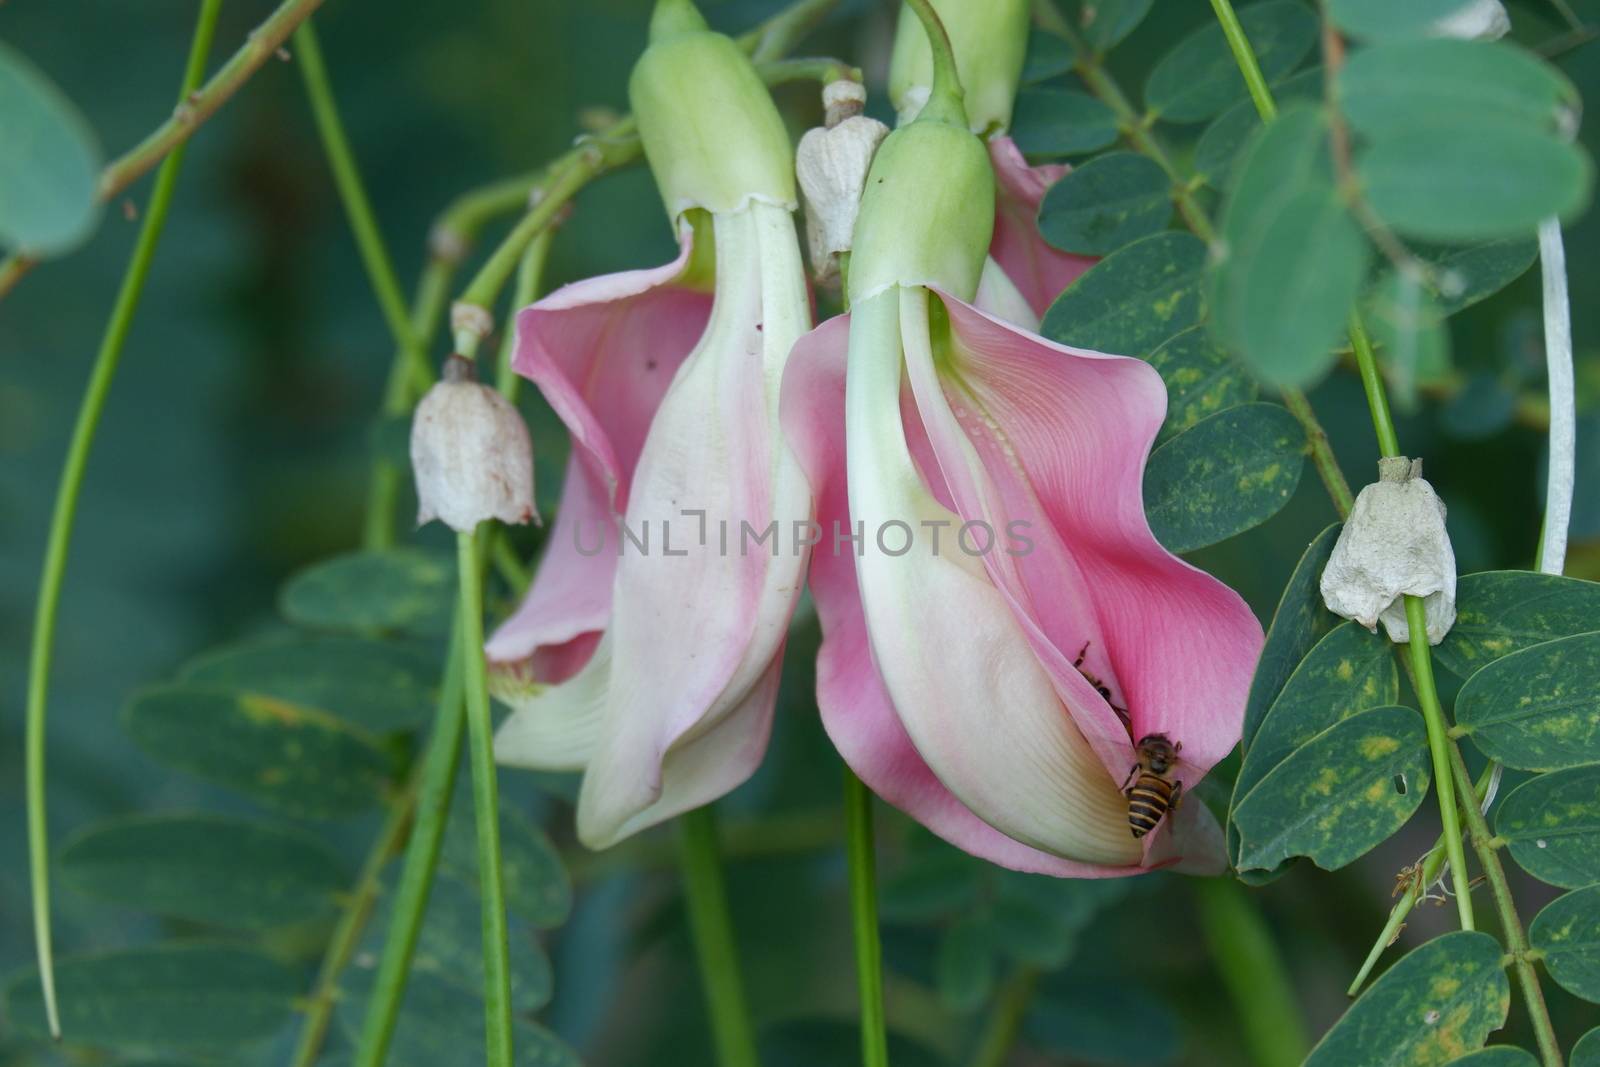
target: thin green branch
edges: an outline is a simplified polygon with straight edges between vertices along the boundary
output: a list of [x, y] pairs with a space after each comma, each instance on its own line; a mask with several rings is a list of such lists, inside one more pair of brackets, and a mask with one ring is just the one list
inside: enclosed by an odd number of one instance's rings
[[[46, 715], [56, 618], [85, 470], [93, 441], [171, 204], [184, 155], [180, 147], [164, 160], [147, 204], [143, 221], [91, 371], [60, 476], [41, 572], [31, 644], [25, 732], [25, 765], [30, 878], [35, 942], [48, 1025], [52, 1036], [61, 1037], [54, 979], [49, 887], [49, 845], [46, 800]], [[181, 85], [180, 102], [189, 96], [201, 80], [220, 11], [220, 0], [202, 0]]]
[[882, 954], [878, 924], [872, 794], [847, 766], [844, 770], [844, 804], [851, 907], [861, 1020], [862, 1067], [888, 1067], [889, 1062], [883, 992]]
[[313, 1067], [321, 1051], [332, 1016], [339, 977], [353, 955], [377, 900], [382, 869], [403, 841], [410, 820], [419, 781], [419, 774], [414, 769], [401, 793], [390, 805], [383, 824], [364, 861], [356, 883], [345, 900], [334, 932], [325, 951], [312, 992], [303, 1004], [307, 1017], [291, 1061], [292, 1067]]
[[390, 921], [366, 1014], [355, 1060], [356, 1067], [381, 1067], [387, 1055], [422, 922], [427, 908], [453, 796], [465, 719], [460, 626], [454, 625], [434, 725], [424, 756], [414, 823], [392, 905]]
[[708, 805], [680, 815], [677, 821], [680, 865], [689, 923], [703, 984], [719, 1067], [758, 1067], [755, 1040], [744, 998], [712, 807]]
[[838, 0], [800, 0], [736, 40], [748, 51], [753, 61], [759, 63], [783, 56], [837, 5]]
[[457, 533], [458, 557], [460, 655], [465, 686], [468, 735], [482, 913], [485, 1018], [488, 1067], [511, 1067], [513, 1060], [509, 944], [499, 831], [499, 804], [493, 752], [492, 726], [483, 647], [481, 574], [476, 535], [465, 531]]
[[[1132, 148], [1159, 164], [1172, 183], [1171, 195], [1178, 212], [1192, 233], [1209, 244], [1218, 238], [1213, 224], [1194, 194], [1195, 188], [1151, 129], [1149, 120], [1140, 114], [1081, 34], [1046, 0], [1036, 0], [1035, 13], [1042, 25], [1068, 40], [1075, 57], [1075, 71], [1091, 92], [1115, 113], [1121, 132]], [[1283, 388], [1280, 392], [1287, 409], [1297, 418], [1306, 433], [1311, 459], [1341, 518], [1347, 516], [1355, 498], [1332, 450], [1329, 439], [1306, 395], [1298, 389]]]
[[1003, 1067], [1019, 1034], [1039, 976], [1038, 969], [1025, 965], [1017, 968], [1003, 984], [997, 996], [993, 1011], [985, 1026], [972, 1061], [974, 1067]]
[[425, 352], [416, 335], [392, 260], [386, 247], [340, 117], [313, 24], [307, 20], [295, 32], [295, 44], [314, 118], [367, 274], [394, 343], [403, 353], [411, 375], [425, 381], [431, 373]]
[[1256, 57], [1233, 8], [1230, 0], [1212, 0], [1212, 6], [1248, 91], [1257, 111], [1265, 124], [1276, 118], [1277, 112], [1275, 101], [1263, 75]]
[[1292, 1067], [1301, 1063], [1310, 1047], [1289, 976], [1266, 923], [1237, 883], [1223, 878], [1195, 879], [1201, 931], [1242, 1022], [1246, 1044], [1257, 1067]]
[[[287, 37], [320, 6], [323, 0], [286, 0], [266, 20], [250, 32], [245, 44], [201, 87], [198, 78], [187, 85], [172, 116], [127, 153], [110, 163], [102, 172], [96, 191], [97, 200], [108, 202], [177, 149], [246, 82], [265, 61], [279, 51]], [[37, 263], [36, 259], [16, 254], [0, 262], [0, 299]]]

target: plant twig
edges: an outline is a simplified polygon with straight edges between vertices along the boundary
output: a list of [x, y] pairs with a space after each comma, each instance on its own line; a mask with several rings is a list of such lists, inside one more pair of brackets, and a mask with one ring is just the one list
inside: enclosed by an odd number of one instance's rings
[[[61, 1036], [54, 978], [49, 888], [49, 845], [46, 800], [46, 725], [47, 701], [57, 613], [79, 498], [89, 454], [153, 258], [166, 222], [184, 155], [180, 148], [163, 162], [144, 212], [143, 221], [87, 383], [60, 476], [41, 572], [32, 636], [26, 709], [25, 762], [30, 879], [35, 942], [48, 1027], [53, 1037]], [[200, 82], [220, 11], [220, 0], [202, 0], [178, 99], [185, 99]]]
[[872, 818], [872, 793], [847, 766], [844, 771], [846, 839], [859, 1000], [861, 1012], [862, 1067], [888, 1067], [889, 1062], [883, 994], [882, 954], [877, 914], [876, 863]]
[[[179, 147], [245, 83], [278, 50], [293, 31], [320, 6], [323, 0], [286, 0], [266, 20], [250, 32], [245, 44], [202, 86], [188, 84], [171, 118], [164, 122], [135, 147], [108, 165], [102, 172], [96, 191], [97, 200], [108, 202]], [[38, 262], [26, 256], [14, 255], [0, 263], [0, 299]]]
[[1257, 1067], [1294, 1067], [1302, 1062], [1310, 1046], [1283, 960], [1263, 919], [1237, 883], [1220, 877], [1194, 880], [1202, 934], [1243, 1024], [1245, 1042]]
[[1018, 1036], [1040, 973], [1035, 967], [1024, 965], [1017, 968], [1002, 985], [997, 997], [993, 1011], [984, 1028], [972, 1062], [974, 1067], [1003, 1067]]
[[708, 805], [680, 815], [677, 820], [680, 865], [687, 911], [713, 1034], [719, 1067], [758, 1067], [755, 1040], [744, 998], [712, 807]]

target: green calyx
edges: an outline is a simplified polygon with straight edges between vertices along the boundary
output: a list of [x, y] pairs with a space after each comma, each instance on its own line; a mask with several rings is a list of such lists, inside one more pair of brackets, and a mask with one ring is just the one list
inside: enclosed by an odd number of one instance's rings
[[[1029, 0], [931, 0], [952, 45], [955, 64], [964, 93], [964, 106], [972, 129], [983, 136], [1008, 128], [1025, 58], [1029, 19]], [[929, 46], [929, 36], [918, 24], [918, 14], [909, 3], [901, 9], [890, 69], [889, 87], [892, 103], [903, 113], [914, 104], [916, 92], [929, 89], [936, 77], [934, 53]]]
[[659, 0], [651, 21], [650, 42], [630, 77], [629, 93], [645, 152], [669, 213], [675, 219], [696, 206], [717, 213], [737, 211], [753, 200], [794, 205], [793, 153], [786, 130], [766, 87], [747, 57], [730, 38], [711, 32], [690, 0]]
[[982, 142], [969, 130], [951, 44], [929, 0], [911, 0], [909, 6], [921, 20], [931, 49], [933, 75], [929, 97], [916, 120], [887, 136], [872, 161], [854, 233], [848, 291], [853, 305], [890, 285], [930, 285], [966, 301], [974, 298], [993, 230], [995, 189], [992, 166]]

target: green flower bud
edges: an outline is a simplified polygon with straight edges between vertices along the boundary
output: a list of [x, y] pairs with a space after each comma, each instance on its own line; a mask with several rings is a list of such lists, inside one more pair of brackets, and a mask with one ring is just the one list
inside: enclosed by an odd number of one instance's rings
[[787, 132], [767, 89], [747, 57], [730, 38], [710, 31], [690, 0], [659, 0], [651, 22], [650, 43], [633, 70], [628, 89], [644, 149], [670, 215], [675, 219], [696, 206], [717, 213], [738, 211], [753, 199], [793, 208], [796, 198], [793, 175], [793, 155]]
[[967, 301], [973, 300], [992, 235], [995, 195], [993, 170], [982, 142], [963, 126], [927, 116], [889, 135], [878, 150], [868, 175], [856, 228], [849, 278], [852, 305], [891, 285], [931, 285]]
[[[1028, 0], [933, 0], [933, 4], [952, 42], [972, 131], [985, 135], [1009, 128], [1014, 100], [1025, 57], [1029, 15]], [[927, 39], [910, 7], [902, 4], [890, 68], [890, 98], [903, 120], [913, 118], [921, 107], [932, 80], [932, 62]]]

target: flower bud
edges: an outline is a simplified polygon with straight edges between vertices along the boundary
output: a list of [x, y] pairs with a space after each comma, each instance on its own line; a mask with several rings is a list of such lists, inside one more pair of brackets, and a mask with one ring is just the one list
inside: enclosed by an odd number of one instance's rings
[[768, 91], [747, 56], [730, 38], [710, 31], [690, 0], [658, 0], [651, 26], [650, 43], [633, 70], [628, 88], [645, 153], [668, 211], [675, 220], [690, 208], [704, 208], [715, 213], [734, 213], [756, 200], [793, 208], [796, 200], [789, 135]]
[[411, 441], [413, 473], [419, 502], [418, 525], [437, 519], [459, 532], [470, 532], [483, 520], [495, 518], [509, 524], [524, 524], [534, 518], [532, 449], [526, 425], [511, 403], [495, 390], [474, 380], [471, 361], [453, 355], [445, 364], [443, 378], [422, 398], [414, 413]]
[[839, 253], [849, 252], [868, 171], [877, 148], [890, 131], [883, 123], [858, 113], [865, 96], [858, 82], [836, 81], [823, 90], [828, 116], [827, 128], [812, 128], [801, 138], [796, 155], [796, 171], [805, 206], [806, 229], [813, 274], [820, 283], [837, 279]]
[[1380, 480], [1365, 487], [1359, 494], [1321, 578], [1320, 589], [1328, 610], [1375, 630], [1380, 618], [1392, 642], [1408, 642], [1410, 634], [1403, 598], [1408, 595], [1424, 598], [1428, 643], [1439, 644], [1455, 621], [1456, 567], [1453, 551], [1445, 526], [1446, 507], [1421, 474], [1422, 461], [1389, 456], [1379, 461]]
[[[1029, 8], [1028, 0], [933, 0], [933, 5], [950, 38], [972, 130], [984, 135], [1008, 128], [1024, 62], [1028, 30]], [[890, 96], [903, 124], [913, 120], [927, 99], [932, 77], [931, 52], [926, 38], [909, 6], [902, 5], [890, 68]]]

